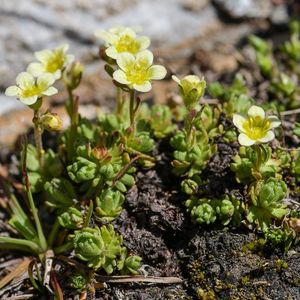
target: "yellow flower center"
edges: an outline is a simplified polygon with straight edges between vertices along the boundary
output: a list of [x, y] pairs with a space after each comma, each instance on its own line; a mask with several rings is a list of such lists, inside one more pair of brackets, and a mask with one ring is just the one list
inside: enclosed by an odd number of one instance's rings
[[255, 117], [250, 117], [244, 122], [243, 127], [247, 136], [253, 140], [257, 140], [258, 139], [263, 138], [270, 129], [271, 122], [266, 119], [262, 119], [261, 117], [257, 116]]
[[63, 68], [65, 61], [65, 56], [63, 51], [61, 50], [53, 50], [52, 54], [45, 65], [45, 71], [51, 73], [53, 73]]
[[117, 43], [114, 45], [118, 53], [127, 52], [134, 54], [135, 54], [140, 50], [140, 46], [136, 39], [131, 36], [131, 35], [126, 34], [121, 36], [120, 37]]
[[22, 89], [21, 93], [21, 97], [24, 98], [29, 98], [35, 96], [39, 96], [43, 90], [39, 87], [36, 85], [28, 87], [26, 89]]
[[126, 78], [130, 83], [135, 84], [142, 84], [149, 80], [149, 78], [148, 67], [143, 64], [139, 63], [136, 63], [131, 66], [131, 67], [127, 69], [126, 74]]

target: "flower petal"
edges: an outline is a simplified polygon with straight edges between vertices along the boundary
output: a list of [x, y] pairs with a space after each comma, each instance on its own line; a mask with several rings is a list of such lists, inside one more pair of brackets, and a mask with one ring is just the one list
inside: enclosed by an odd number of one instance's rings
[[278, 117], [274, 116], [270, 116], [267, 118], [270, 123], [270, 129], [278, 127], [281, 125], [281, 122]]
[[133, 84], [133, 88], [138, 91], [143, 92], [148, 92], [150, 91], [152, 87], [150, 82], [148, 81], [144, 82], [146, 83], [140, 84]]
[[140, 49], [140, 51], [146, 49], [150, 46], [150, 39], [146, 36], [140, 36], [142, 37], [138, 37], [136, 40], [140, 47], [139, 51]]
[[24, 88], [32, 86], [35, 84], [35, 80], [32, 74], [31, 74], [27, 72], [22, 72], [16, 77], [16, 82], [17, 84], [20, 88]]
[[20, 98], [19, 100], [26, 105], [31, 105], [35, 103], [37, 101], [38, 97], [37, 95], [35, 96], [30, 97], [26, 98]]
[[239, 143], [243, 146], [250, 146], [255, 144], [256, 142], [256, 141], [249, 138], [246, 134], [242, 133], [238, 136], [238, 139]]
[[62, 45], [57, 49], [60, 50], [64, 53], [67, 52], [68, 48], [69, 50], [69, 45], [68, 44], [64, 44]]
[[58, 93], [58, 90], [52, 86], [50, 86], [47, 90], [43, 91], [42, 94], [47, 96], [51, 96]]
[[43, 91], [48, 89], [55, 81], [55, 77], [51, 74], [49, 73], [45, 73], [41, 75], [37, 78], [37, 84], [39, 88]]
[[140, 52], [136, 55], [136, 62], [144, 68], [146, 69], [147, 68], [151, 66], [153, 62], [153, 53], [151, 51], [147, 50], [144, 50]]
[[233, 116], [233, 124], [237, 127], [239, 131], [243, 132], [245, 131], [243, 126], [246, 121], [246, 118], [239, 114], [234, 113]]
[[53, 54], [51, 50], [47, 49], [44, 50], [35, 52], [35, 56], [39, 62], [40, 61], [43, 64], [47, 64], [47, 63], [49, 59]]
[[108, 44], [111, 44], [109, 45], [116, 43], [118, 39], [118, 35], [117, 37], [114, 33], [102, 30], [96, 30], [94, 34], [97, 38], [102, 39]]
[[60, 69], [56, 70], [54, 73], [50, 73], [54, 78], [56, 80], [60, 79], [62, 75], [62, 71]]
[[120, 68], [124, 71], [128, 70], [131, 66], [133, 66], [135, 62], [135, 57], [131, 54], [126, 52], [118, 55], [117, 59], [117, 63]]
[[17, 96], [19, 91], [20, 91], [20, 88], [16, 86], [12, 86], [8, 87], [5, 91], [5, 95], [8, 96]]
[[30, 63], [27, 68], [27, 72], [28, 72], [34, 76], [38, 76], [44, 72], [44, 69], [43, 64], [36, 62], [32, 62], [34, 63]]
[[270, 130], [271, 131], [268, 131], [264, 137], [259, 139], [259, 142], [264, 143], [265, 143], [269, 142], [275, 138], [274, 132]]
[[172, 79], [178, 84], [180, 84], [180, 80], [177, 76], [173, 75], [172, 74]]
[[260, 117], [261, 119], [265, 119], [265, 112], [261, 107], [253, 105], [253, 106], [250, 107], [248, 111], [248, 116], [251, 117]]
[[106, 55], [111, 58], [116, 59], [117, 59], [117, 58], [119, 54], [114, 46], [112, 46], [108, 47], [105, 51]]
[[149, 78], [154, 80], [158, 80], [163, 79], [166, 75], [167, 72], [166, 68], [160, 65], [154, 65], [150, 67], [148, 71], [149, 73]]
[[127, 80], [125, 72], [121, 70], [116, 70], [113, 74], [113, 76], [114, 80], [115, 80], [120, 83], [123, 84], [127, 84], [125, 85], [129, 84], [128, 80]]
[[75, 56], [71, 54], [67, 54], [69, 55], [66, 55], [65, 62], [65, 64], [69, 64], [74, 61], [75, 57]]

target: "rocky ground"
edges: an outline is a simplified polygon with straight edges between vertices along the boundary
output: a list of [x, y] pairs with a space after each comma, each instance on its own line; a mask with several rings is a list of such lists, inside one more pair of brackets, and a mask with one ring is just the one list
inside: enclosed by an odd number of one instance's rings
[[[152, 38], [152, 48], [162, 63], [168, 67], [170, 74], [174, 72], [186, 74], [190, 72], [197, 73], [205, 71], [208, 81], [215, 76], [234, 71], [237, 66], [237, 54], [236, 47], [243, 38], [252, 32], [265, 31], [275, 25], [276, 32], [285, 27], [291, 14], [299, 10], [295, 1], [273, 0], [239, 0], [227, 1], [217, 0], [213, 1], [207, 0], [94, 0], [89, 1], [79, 0], [2, 0], [0, 10], [0, 38], [2, 42], [0, 46], [0, 145], [7, 144], [13, 142], [18, 134], [24, 131], [31, 119], [31, 115], [21, 103], [4, 95], [5, 88], [14, 83], [16, 74], [25, 69], [27, 64], [34, 59], [33, 52], [41, 49], [55, 47], [65, 42], [70, 45], [70, 50], [86, 67], [83, 83], [78, 92], [82, 104], [89, 104], [92, 108], [86, 106], [81, 108], [82, 113], [89, 115], [95, 113], [94, 104], [102, 103], [106, 107], [111, 106], [114, 90], [108, 79], [101, 69], [101, 63], [98, 58], [98, 42], [93, 39], [93, 32], [99, 28], [107, 28], [117, 25], [138, 25], [143, 27], [145, 33]], [[171, 81], [167, 79], [162, 83], [156, 85], [154, 95], [157, 101], [164, 101], [167, 95], [173, 88]], [[58, 103], [63, 103], [65, 95], [63, 93], [56, 98]], [[18, 126], [10, 120], [19, 119]], [[12, 114], [6, 112], [13, 110]]]

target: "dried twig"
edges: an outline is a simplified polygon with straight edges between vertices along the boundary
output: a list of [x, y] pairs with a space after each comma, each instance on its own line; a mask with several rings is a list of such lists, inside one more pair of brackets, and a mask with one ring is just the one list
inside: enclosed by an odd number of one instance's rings
[[285, 111], [280, 113], [281, 116], [291, 115], [300, 113], [300, 108], [297, 109], [296, 109]]

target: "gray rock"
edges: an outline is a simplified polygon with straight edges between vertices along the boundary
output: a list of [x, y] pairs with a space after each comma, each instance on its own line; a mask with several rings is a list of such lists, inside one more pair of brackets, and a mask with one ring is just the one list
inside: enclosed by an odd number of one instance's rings
[[[56, 47], [63, 43], [68, 43], [73, 54], [84, 63], [88, 62], [93, 64], [93, 59], [97, 54], [97, 43], [93, 36], [94, 31], [99, 28], [106, 29], [113, 26], [120, 25], [130, 26], [135, 25], [142, 26], [145, 34], [150, 36], [154, 45], [161, 45], [166, 46], [175, 45], [186, 39], [196, 37], [206, 30], [218, 20], [213, 7], [209, 6], [197, 14], [183, 8], [181, 0], [87, 0], [1, 0], [0, 13], [0, 93], [4, 91], [7, 86], [14, 84], [15, 78], [18, 73], [26, 69], [27, 64], [34, 60], [34, 51]], [[0, 114], [4, 112], [4, 107], [11, 107], [0, 105]], [[95, 66], [99, 63], [95, 60]], [[8, 101], [17, 102], [12, 99]], [[2, 99], [2, 103], [7, 101]]]
[[270, 16], [272, 9], [272, 5], [271, 0], [213, 0], [217, 5], [230, 16], [235, 19], [246, 18], [266, 18]]
[[288, 23], [289, 19], [289, 16], [287, 6], [283, 4], [280, 5], [276, 6], [275, 6], [270, 17], [271, 22], [274, 24], [284, 24]]

